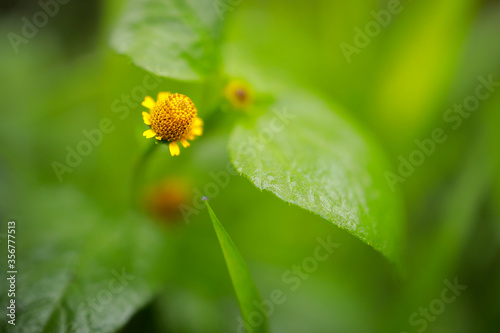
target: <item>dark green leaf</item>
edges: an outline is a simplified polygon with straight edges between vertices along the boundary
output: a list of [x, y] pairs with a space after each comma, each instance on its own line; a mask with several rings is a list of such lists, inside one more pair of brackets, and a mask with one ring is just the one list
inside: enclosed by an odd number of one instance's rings
[[[163, 271], [168, 264], [164, 256], [164, 238], [151, 225], [142, 222], [140, 216], [126, 216], [118, 220], [104, 218], [82, 194], [65, 186], [57, 190], [41, 190], [28, 198], [26, 205], [30, 211], [16, 219], [16, 267], [17, 271], [16, 288], [16, 326], [7, 325], [5, 314], [0, 320], [0, 331], [4, 332], [8, 326], [11, 332], [58, 332], [114, 332], [126, 323], [135, 312], [149, 301], [160, 288], [164, 276]], [[8, 304], [8, 295], [2, 294], [0, 298], [2, 304]], [[6, 271], [2, 261], [2, 272]]]
[[135, 64], [158, 75], [175, 79], [191, 81], [200, 79], [217, 71], [220, 57], [219, 50], [222, 22], [211, 0], [192, 0], [188, 1], [176, 0], [165, 1], [159, 0], [129, 0], [113, 32], [111, 39], [112, 46], [120, 53], [128, 55]]

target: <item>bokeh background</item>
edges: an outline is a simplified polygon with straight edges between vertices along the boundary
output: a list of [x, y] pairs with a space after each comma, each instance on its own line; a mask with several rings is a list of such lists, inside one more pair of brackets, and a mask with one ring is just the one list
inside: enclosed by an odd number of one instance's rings
[[[276, 289], [284, 290], [287, 299], [270, 315], [271, 332], [500, 332], [500, 179], [499, 158], [500, 92], [494, 91], [476, 110], [458, 119], [454, 130], [444, 117], [450, 108], [474, 94], [482, 76], [500, 83], [500, 2], [467, 0], [401, 1], [401, 11], [364, 46], [347, 58], [342, 50], [343, 42], [354, 46], [357, 32], [375, 19], [373, 14], [388, 8], [392, 1], [285, 1], [243, 0], [224, 14], [223, 69], [227, 76], [246, 79], [256, 92], [267, 93], [275, 81], [288, 82], [341, 106], [353, 121], [377, 138], [396, 174], [401, 162], [419, 147], [414, 140], [426, 140], [436, 128], [446, 128], [447, 139], [396, 187], [404, 202], [406, 232], [401, 253], [404, 270], [397, 269], [375, 250], [323, 219], [257, 188], [243, 176], [234, 175], [212, 200], [212, 206], [242, 253], [264, 300]], [[29, 39], [13, 48], [8, 33], [22, 34], [23, 17], [31, 17], [42, 8], [38, 1], [8, 1], [0, 3], [0, 106], [0, 147], [1, 291], [2, 309], [6, 300], [6, 221], [17, 221], [17, 326], [9, 326], [2, 314], [1, 332], [237, 332], [239, 311], [229, 276], [206, 210], [193, 206], [213, 176], [230, 166], [227, 145], [229, 133], [241, 114], [216, 107], [224, 101], [222, 79], [188, 82], [160, 78], [134, 65], [128, 57], [118, 54], [108, 45], [110, 36], [123, 7], [122, 1], [68, 1]], [[139, 188], [131, 194], [134, 166], [149, 144], [142, 136], [140, 85], [145, 81], [158, 83], [146, 93], [153, 96], [159, 91], [178, 91], [192, 98], [205, 122], [205, 133], [176, 159], [162, 146], [144, 167]], [[329, 238], [341, 246], [292, 290], [282, 276], [315, 252], [318, 237]], [[112, 127], [86, 155], [59, 178], [54, 170], [54, 161], [65, 164], [69, 149], [76, 149], [87, 133], [99, 128], [103, 119], [109, 119]], [[457, 280], [468, 288], [430, 320], [416, 324], [408, 318], [440, 297], [446, 282]], [[120, 292], [102, 293], [124, 268], [131, 276]], [[188, 223], [178, 207], [184, 203], [190, 207]]]

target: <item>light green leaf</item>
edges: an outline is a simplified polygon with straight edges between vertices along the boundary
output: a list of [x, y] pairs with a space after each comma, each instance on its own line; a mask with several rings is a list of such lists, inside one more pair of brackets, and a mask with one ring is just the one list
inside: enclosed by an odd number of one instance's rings
[[400, 253], [403, 226], [402, 205], [397, 192], [393, 193], [384, 177], [389, 170], [382, 153], [374, 141], [335, 112], [339, 109], [330, 106], [316, 97], [305, 93], [292, 92], [282, 96], [264, 115], [257, 118], [253, 123], [237, 126], [231, 136], [229, 147], [231, 158], [237, 170], [244, 174], [260, 189], [269, 190], [285, 201], [297, 205], [321, 216], [327, 220], [344, 229], [381, 252], [392, 261], [397, 261]]
[[[242, 318], [246, 324], [246, 332], [268, 332], [267, 325], [267, 317], [259, 311], [254, 303], [261, 304], [261, 298], [244, 260], [230, 237], [219, 221], [208, 202], [208, 200], [205, 200], [215, 232], [219, 241], [227, 266], [239, 304]], [[263, 317], [263, 322], [258, 326], [254, 326], [248, 327], [247, 325], [254, 320], [249, 320], [252, 313], [258, 313]]]
[[222, 21], [211, 0], [191, 0], [187, 1], [177, 0], [129, 0], [111, 36], [111, 44], [118, 52], [129, 56], [135, 64], [158, 75], [181, 80], [192, 81], [200, 79], [217, 71], [220, 59], [219, 45], [222, 31]]
[[[16, 326], [7, 323], [8, 317], [3, 315], [0, 320], [0, 332], [60, 333], [65, 332], [114, 332], [123, 326], [135, 312], [149, 302], [159, 290], [165, 276], [163, 267], [168, 267], [168, 260], [164, 254], [164, 237], [150, 225], [142, 222], [139, 216], [126, 216], [118, 220], [103, 217], [88, 199], [76, 190], [66, 187], [57, 189], [43, 189], [26, 198], [26, 210], [16, 220], [16, 296]], [[2, 286], [1, 303], [8, 304], [9, 298]], [[2, 273], [7, 271], [3, 261], [1, 265]]]

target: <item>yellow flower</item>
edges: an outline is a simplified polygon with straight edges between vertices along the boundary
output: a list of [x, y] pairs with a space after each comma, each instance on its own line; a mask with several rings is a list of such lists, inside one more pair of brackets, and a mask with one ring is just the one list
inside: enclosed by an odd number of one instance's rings
[[226, 87], [224, 92], [225, 96], [229, 101], [234, 108], [241, 109], [246, 109], [253, 105], [254, 99], [254, 93], [251, 86], [247, 83], [243, 81], [239, 80], [234, 80], [229, 83]]
[[146, 96], [141, 105], [149, 109], [149, 113], [142, 112], [144, 123], [151, 127], [142, 134], [147, 138], [155, 138], [160, 141], [169, 143], [169, 149], [172, 156], [176, 156], [180, 154], [180, 150], [178, 144], [179, 141], [184, 148], [190, 146], [189, 140], [194, 140], [195, 136], [202, 136], [203, 128], [203, 121], [197, 115], [197, 111], [194, 104], [189, 97], [176, 93], [172, 94], [169, 92], [160, 92], [157, 97], [156, 103], [150, 96]]

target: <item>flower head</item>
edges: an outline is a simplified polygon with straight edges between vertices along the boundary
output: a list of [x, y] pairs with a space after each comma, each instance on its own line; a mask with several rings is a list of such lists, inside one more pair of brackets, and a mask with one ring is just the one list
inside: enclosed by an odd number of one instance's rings
[[169, 143], [169, 149], [172, 156], [176, 156], [180, 154], [180, 150], [178, 144], [179, 141], [185, 148], [191, 145], [187, 140], [194, 140], [195, 136], [202, 136], [203, 128], [203, 122], [197, 115], [197, 111], [194, 104], [189, 97], [176, 93], [172, 94], [169, 92], [160, 92], [157, 97], [156, 103], [150, 96], [146, 96], [141, 105], [149, 109], [149, 113], [142, 112], [144, 123], [151, 127], [142, 134], [147, 138], [151, 138], [155, 137], [158, 141]]
[[188, 204], [191, 200], [191, 185], [187, 179], [179, 178], [167, 178], [169, 179], [164, 179], [155, 184], [148, 187], [144, 197], [144, 205], [147, 211], [160, 222], [165, 225], [173, 225], [183, 217], [182, 205]]
[[234, 108], [244, 110], [248, 108], [253, 105], [254, 99], [254, 92], [249, 84], [243, 81], [239, 80], [234, 80], [229, 83], [225, 88], [225, 96], [229, 101]]

